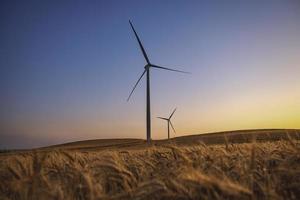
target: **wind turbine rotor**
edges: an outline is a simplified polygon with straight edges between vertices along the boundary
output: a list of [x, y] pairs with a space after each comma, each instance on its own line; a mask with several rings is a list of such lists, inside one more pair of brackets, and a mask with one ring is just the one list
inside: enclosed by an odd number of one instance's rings
[[130, 25], [132, 29], [139, 44], [140, 48], [147, 63], [150, 64], [150, 62], [147, 55], [145, 50], [138, 35], [133, 26], [133, 25], [129, 19], [129, 21]]
[[181, 73], [190, 74], [190, 72], [183, 71], [169, 68], [156, 65], [150, 64], [151, 67], [161, 69], [172, 71]]
[[147, 69], [145, 69], [140, 77], [134, 86], [128, 98], [127, 99], [128, 102], [135, 89], [138, 84], [144, 75], [146, 73]]
[[168, 118], [158, 117], [157, 118], [164, 120], [168, 120], [166, 121], [170, 120]]
[[175, 108], [171, 114], [169, 118], [170, 120], [171, 118], [174, 114], [177, 108]]
[[173, 130], [175, 134], [176, 132], [173, 126], [171, 121], [169, 119], [169, 122], [171, 126], [171, 127]]

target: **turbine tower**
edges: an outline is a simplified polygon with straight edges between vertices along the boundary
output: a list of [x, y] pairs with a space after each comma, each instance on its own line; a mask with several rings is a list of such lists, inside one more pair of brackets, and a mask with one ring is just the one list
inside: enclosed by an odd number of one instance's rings
[[176, 132], [172, 124], [171, 119], [177, 108], [175, 108], [169, 117], [170, 118], [156, 117], [163, 120], [166, 120], [168, 124], [168, 139], [170, 139], [170, 128], [169, 128], [171, 124], [171, 126], [175, 134]]
[[144, 66], [144, 70], [143, 72], [134, 86], [127, 100], [128, 102], [130, 98], [136, 87], [146, 72], [146, 130], [147, 142], [150, 143], [151, 139], [151, 118], [150, 99], [150, 68], [155, 68], [167, 70], [176, 72], [185, 73], [190, 73], [188, 72], [182, 71], [168, 68], [152, 64], [149, 60], [149, 59], [144, 48], [138, 35], [133, 26], [133, 25], [129, 19], [129, 22], [132, 29], [139, 44], [139, 46], [141, 50], [146, 61], [146, 65]]

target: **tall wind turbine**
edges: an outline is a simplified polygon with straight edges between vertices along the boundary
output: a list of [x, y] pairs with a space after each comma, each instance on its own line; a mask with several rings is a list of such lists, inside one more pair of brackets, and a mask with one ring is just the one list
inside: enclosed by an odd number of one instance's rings
[[171, 119], [177, 108], [175, 108], [169, 117], [170, 118], [156, 117], [163, 120], [166, 120], [168, 124], [168, 139], [170, 139], [170, 124], [173, 130], [175, 134], [176, 132], [172, 124]]
[[146, 80], [147, 78], [146, 87], [146, 122], [147, 138], [147, 142], [150, 143], [151, 139], [151, 124], [150, 97], [150, 68], [155, 68], [167, 70], [176, 72], [185, 73], [190, 73], [178, 70], [168, 68], [152, 64], [149, 60], [149, 59], [144, 48], [138, 35], [133, 26], [133, 25], [129, 19], [129, 21], [130, 25], [132, 29], [139, 44], [141, 50], [146, 61], [146, 65], [144, 66], [144, 70], [142, 74], [134, 86], [127, 100], [128, 102], [130, 98], [136, 87], [146, 72]]

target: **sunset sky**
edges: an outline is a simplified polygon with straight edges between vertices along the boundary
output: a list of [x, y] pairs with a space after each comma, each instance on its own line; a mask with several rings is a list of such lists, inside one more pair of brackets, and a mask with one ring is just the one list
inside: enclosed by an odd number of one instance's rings
[[102, 138], [145, 138], [146, 115], [145, 80], [144, 78], [129, 101], [126, 100], [133, 86], [143, 71], [145, 62], [128, 22], [131, 19], [142, 41], [150, 59], [155, 64], [192, 72], [188, 75], [156, 69], [151, 70], [152, 139], [162, 139], [167, 137], [166, 122], [155, 118], [159, 116], [166, 117], [178, 106], [173, 121], [177, 134], [171, 133], [172, 137], [185, 135], [227, 130], [266, 128], [300, 128], [300, 1], [259, 0], [255, 1], [131, 1], [70, 1], [23, 1], [1, 0], [0, 5], [0, 137], [0, 148], [29, 148], [80, 140]]

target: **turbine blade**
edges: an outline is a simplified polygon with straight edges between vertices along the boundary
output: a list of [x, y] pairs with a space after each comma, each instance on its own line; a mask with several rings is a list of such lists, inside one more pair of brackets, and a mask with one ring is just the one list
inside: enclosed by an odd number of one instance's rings
[[169, 120], [166, 118], [160, 117], [156, 117], [163, 120]]
[[175, 112], [177, 108], [175, 108], [169, 118], [170, 120], [171, 118]]
[[132, 29], [139, 44], [141, 50], [144, 56], [144, 58], [145, 58], [147, 63], [150, 64], [148, 57], [142, 44], [138, 35], [133, 26], [133, 25], [129, 19], [129, 21], [130, 25]]
[[141, 79], [144, 75], [147, 70], [145, 69], [144, 71], [134, 86], [127, 100], [128, 102], [130, 98], [136, 87], [140, 81]]
[[182, 70], [177, 70], [173, 69], [160, 66], [156, 65], [150, 64], [151, 67], [162, 69], [171, 71], [178, 72], [182, 73], [191, 74], [190, 72], [180, 71]]
[[173, 126], [171, 121], [169, 121], [170, 124], [174, 132], [175, 134], [176, 132]]

